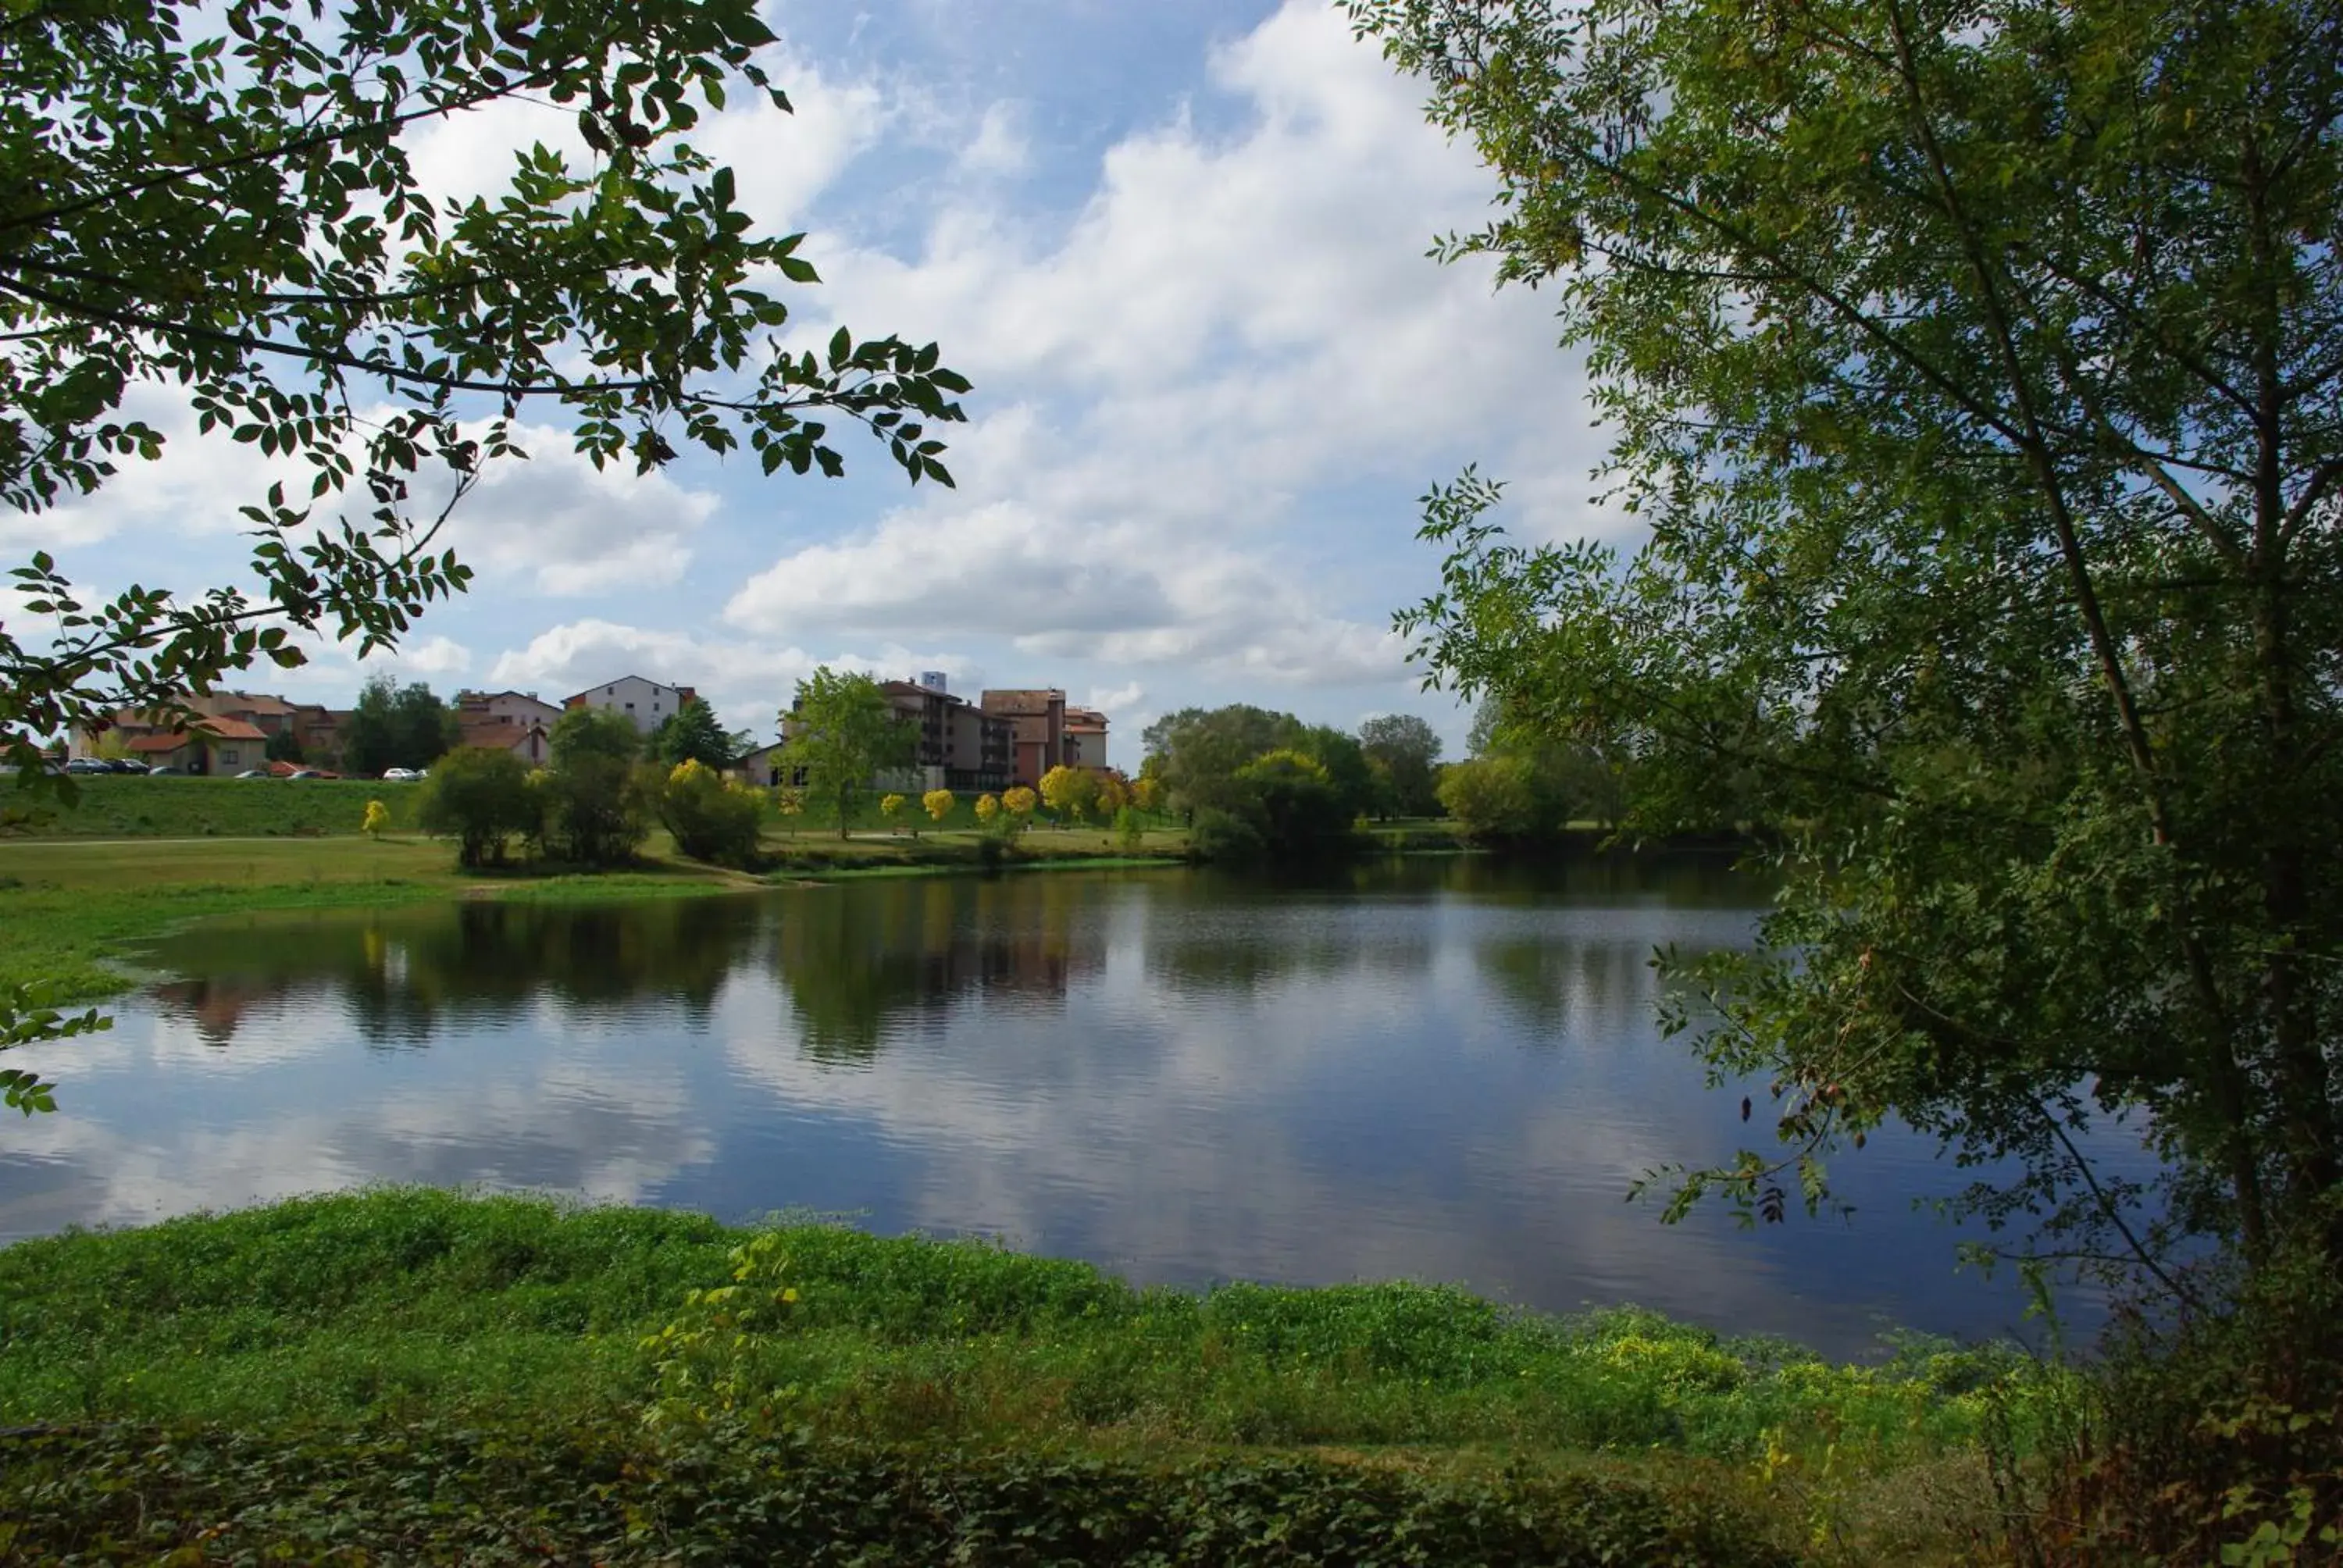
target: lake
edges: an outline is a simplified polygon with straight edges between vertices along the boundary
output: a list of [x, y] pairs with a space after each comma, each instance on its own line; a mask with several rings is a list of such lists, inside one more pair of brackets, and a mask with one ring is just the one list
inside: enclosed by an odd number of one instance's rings
[[[2025, 1303], [2013, 1278], [1956, 1271], [1954, 1231], [1914, 1204], [1966, 1179], [1916, 1137], [1885, 1132], [1833, 1163], [1856, 1213], [1743, 1231], [1720, 1209], [1664, 1227], [1657, 1201], [1624, 1202], [1627, 1183], [1654, 1165], [1722, 1161], [1746, 1138], [1738, 1093], [1707, 1091], [1684, 1041], [1660, 1038], [1653, 950], [1746, 943], [1763, 890], [1707, 856], [1593, 858], [1534, 870], [1453, 855], [1374, 861], [1324, 885], [1279, 888], [1181, 869], [859, 881], [751, 894], [578, 907], [489, 902], [253, 917], [204, 925], [152, 950], [169, 980], [119, 1000], [111, 1034], [24, 1052], [16, 1061], [60, 1081], [59, 1111], [0, 1131], [0, 1241], [385, 1181], [534, 1189], [705, 1211], [728, 1221], [810, 1210], [890, 1232], [983, 1233], [1039, 1252], [1092, 1260], [1137, 1282], [1444, 1280], [1543, 1311], [1633, 1302], [1725, 1330], [1782, 1332], [1835, 1354], [1861, 1354], [1886, 1323], [1971, 1338], [2018, 1329]], [[2097, 1322], [2092, 1302], [2076, 1300], [2074, 1327]]]

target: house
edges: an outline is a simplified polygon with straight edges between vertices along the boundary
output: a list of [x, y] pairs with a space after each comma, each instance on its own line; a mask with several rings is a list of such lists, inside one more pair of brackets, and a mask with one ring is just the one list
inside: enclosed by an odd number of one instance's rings
[[562, 709], [538, 698], [536, 694], [515, 691], [490, 693], [465, 690], [457, 695], [460, 746], [511, 751], [533, 767], [544, 766], [549, 755], [549, 731], [561, 717]]
[[634, 723], [639, 732], [646, 735], [697, 696], [694, 688], [665, 686], [631, 674], [600, 687], [592, 688], [565, 699], [563, 709], [602, 709], [623, 713]]
[[[296, 729], [296, 718], [303, 709], [279, 697], [230, 691], [186, 696], [179, 704], [189, 715], [236, 724], [259, 730], [264, 746], [268, 739]], [[138, 751], [134, 744], [142, 739], [181, 734], [183, 722], [177, 715], [158, 709], [121, 709], [108, 716], [102, 724], [75, 728], [68, 737], [70, 755], [77, 757], [97, 756], [105, 736], [110, 731], [144, 760], [155, 750]]]
[[1014, 783], [1032, 788], [1049, 769], [1068, 760], [1066, 739], [1066, 693], [1061, 689], [986, 689], [980, 696], [982, 711], [1009, 723], [1012, 739], [1009, 774]]
[[130, 757], [153, 768], [176, 773], [229, 775], [264, 766], [267, 736], [258, 726], [234, 719], [196, 718], [179, 730], [149, 729], [126, 740]]
[[460, 721], [498, 721], [523, 725], [533, 722], [549, 729], [558, 722], [564, 709], [541, 699], [535, 694], [509, 690], [497, 693], [461, 690], [457, 695], [456, 703]]
[[476, 719], [468, 714], [461, 714], [458, 722], [458, 747], [510, 751], [533, 768], [545, 766], [549, 756], [550, 732], [548, 725], [533, 718], [520, 719], [500, 716]]
[[353, 710], [335, 710], [315, 703], [296, 706], [288, 725], [304, 760], [321, 766], [336, 765], [340, 759], [342, 736]]
[[770, 788], [782, 784], [782, 753], [785, 742], [777, 740], [751, 750], [728, 763], [722, 770], [724, 776], [760, 788]]

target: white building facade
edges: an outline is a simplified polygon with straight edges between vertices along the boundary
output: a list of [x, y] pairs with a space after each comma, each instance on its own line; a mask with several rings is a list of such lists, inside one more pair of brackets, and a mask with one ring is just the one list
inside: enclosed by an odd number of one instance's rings
[[590, 708], [620, 712], [633, 722], [639, 732], [646, 735], [697, 696], [694, 689], [688, 687], [669, 687], [632, 675], [573, 695], [565, 700], [564, 709]]

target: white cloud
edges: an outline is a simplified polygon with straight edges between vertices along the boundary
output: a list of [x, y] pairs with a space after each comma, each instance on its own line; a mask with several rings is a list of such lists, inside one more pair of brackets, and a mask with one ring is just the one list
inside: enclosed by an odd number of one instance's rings
[[469, 649], [448, 638], [436, 635], [401, 647], [393, 653], [378, 654], [363, 662], [368, 671], [377, 667], [388, 668], [399, 674], [440, 678], [460, 675], [468, 670], [473, 659]]
[[[980, 422], [951, 434], [958, 491], [927, 494], [861, 532], [794, 550], [742, 585], [725, 612], [733, 623], [884, 636], [902, 629], [1005, 638], [1022, 654], [1297, 686], [1396, 682], [1406, 670], [1380, 596], [1359, 604], [1336, 579], [1360, 555], [1413, 548], [1413, 496], [1465, 454], [1527, 481], [1517, 494], [1544, 503], [1566, 494], [1599, 448], [1563, 410], [1578, 401], [1582, 377], [1554, 349], [1546, 305], [1525, 293], [1491, 297], [1486, 269], [1435, 267], [1422, 256], [1429, 233], [1478, 217], [1489, 187], [1473, 156], [1423, 124], [1415, 92], [1322, 6], [1291, 4], [1212, 60], [1217, 85], [1251, 99], [1258, 118], [1242, 135], [1214, 141], [1182, 116], [1106, 151], [1096, 192], [1061, 240], [1038, 251], [1008, 195], [981, 185], [950, 197], [911, 261], [872, 250], [843, 256], [830, 299], [843, 317], [937, 339], [978, 385]], [[1320, 494], [1361, 480], [1403, 498], [1376, 516], [1335, 521]]]
[[973, 136], [961, 151], [956, 164], [961, 172], [977, 176], [1004, 176], [1023, 173], [1029, 162], [1031, 151], [1020, 106], [1001, 101], [987, 107]]
[[514, 437], [530, 458], [492, 463], [478, 489], [458, 508], [447, 536], [461, 558], [481, 573], [480, 588], [509, 588], [517, 580], [547, 596], [575, 596], [677, 582], [692, 561], [689, 539], [718, 508], [719, 498], [711, 491], [685, 488], [659, 470], [642, 475], [624, 460], [598, 468], [574, 449], [568, 434], [546, 427], [520, 426]]

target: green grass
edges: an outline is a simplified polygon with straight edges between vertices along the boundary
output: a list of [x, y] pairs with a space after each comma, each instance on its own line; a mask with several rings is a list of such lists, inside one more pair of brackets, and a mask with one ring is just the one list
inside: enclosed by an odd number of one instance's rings
[[[368, 801], [380, 799], [391, 815], [394, 832], [413, 829], [420, 785], [367, 780], [252, 780], [210, 777], [96, 775], [73, 778], [77, 796], [69, 807], [44, 798], [15, 829], [18, 836], [38, 838], [274, 838], [358, 835]], [[0, 806], [25, 809], [14, 785], [0, 788]]]
[[[1955, 1543], [1948, 1523], [1914, 1502], [1931, 1493], [1948, 1513], [1974, 1505], [1976, 1436], [1995, 1412], [2025, 1440], [2062, 1409], [2066, 1382], [2012, 1352], [1914, 1343], [1878, 1367], [1834, 1366], [1777, 1341], [1732, 1341], [1630, 1309], [1567, 1321], [1512, 1312], [1453, 1289], [1405, 1283], [1301, 1290], [1233, 1284], [1205, 1294], [1132, 1288], [1091, 1267], [970, 1242], [879, 1238], [832, 1225], [782, 1225], [766, 1241], [687, 1213], [391, 1190], [20, 1243], [0, 1252], [0, 1425], [86, 1422], [278, 1432], [425, 1422], [540, 1432], [745, 1422], [827, 1446], [948, 1445], [953, 1452], [1067, 1456], [1148, 1467], [1296, 1452], [1447, 1478], [1601, 1473], [1771, 1516], [1767, 1538], [1815, 1537], [1915, 1562]], [[737, 1295], [692, 1301], [690, 1292], [730, 1284]]]

